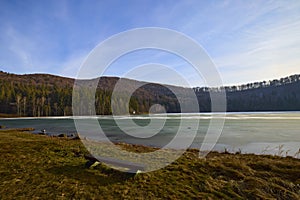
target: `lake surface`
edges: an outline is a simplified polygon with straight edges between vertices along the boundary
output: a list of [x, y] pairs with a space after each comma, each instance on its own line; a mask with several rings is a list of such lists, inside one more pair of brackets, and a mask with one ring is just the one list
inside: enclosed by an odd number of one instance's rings
[[[226, 119], [220, 136], [213, 150], [222, 151], [227, 150], [233, 152], [240, 151], [244, 153], [269, 154], [280, 154], [282, 157], [288, 155], [293, 156], [299, 151], [300, 145], [300, 112], [273, 112], [265, 113], [227, 113], [225, 118], [217, 114], [169, 114], [162, 115], [158, 114], [154, 115], [119, 116], [115, 118], [111, 116], [99, 116], [91, 118], [85, 117], [76, 117], [75, 119], [81, 123], [81, 131], [86, 133], [80, 133], [80, 136], [100, 140], [103, 136], [99, 134], [98, 129], [100, 125], [106, 137], [115, 142], [125, 142], [129, 143], [160, 147], [164, 146], [170, 142], [175, 136], [179, 128], [182, 121], [186, 122], [183, 130], [185, 135], [178, 136], [183, 143], [187, 139], [194, 136], [193, 133], [197, 133], [190, 147], [199, 149], [203, 142], [212, 118]], [[34, 133], [40, 132], [40, 130], [45, 129], [49, 135], [55, 135], [63, 133], [70, 135], [77, 132], [73, 117], [44, 117], [42, 118], [20, 118], [0, 119], [0, 125], [4, 125], [8, 128], [15, 128], [32, 127], [36, 129]], [[137, 138], [151, 132], [156, 134], [150, 137], [144, 138]], [[133, 132], [129, 135], [124, 132]], [[90, 121], [98, 122], [96, 125]], [[300, 157], [298, 153], [295, 157]], [[138, 133], [141, 135], [134, 136]], [[132, 119], [135, 124], [132, 124]], [[180, 148], [180, 143], [177, 147]]]

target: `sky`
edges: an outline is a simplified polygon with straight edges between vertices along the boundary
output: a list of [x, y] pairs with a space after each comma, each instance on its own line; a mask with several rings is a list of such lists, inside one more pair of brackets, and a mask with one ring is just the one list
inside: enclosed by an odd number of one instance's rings
[[[61, 0], [38, 1], [34, 0], [0, 0], [0, 70], [12, 73], [22, 74], [35, 73], [47, 73], [70, 77], [76, 77], [80, 67], [93, 49], [100, 43], [114, 35], [131, 29], [147, 27], [156, 27], [165, 28], [177, 31], [193, 39], [202, 47], [213, 62], [220, 75], [224, 85], [233, 85], [278, 78], [300, 73], [300, 0], [277, 1], [265, 0], [258, 1], [228, 0], [195, 1], [187, 0], [178, 1], [168, 0], [131, 0], [125, 1], [107, 0], [71, 0], [67, 1]], [[190, 86], [202, 86], [206, 83], [205, 78], [196, 73], [193, 67], [179, 56], [157, 50], [145, 49], [124, 55], [111, 65], [103, 75], [116, 76], [126, 76], [133, 69], [142, 65], [152, 69], [151, 63], [157, 63], [168, 67], [184, 77]], [[166, 71], [149, 71], [148, 76], [142, 75], [140, 79], [148, 81], [179, 85], [177, 78]]]

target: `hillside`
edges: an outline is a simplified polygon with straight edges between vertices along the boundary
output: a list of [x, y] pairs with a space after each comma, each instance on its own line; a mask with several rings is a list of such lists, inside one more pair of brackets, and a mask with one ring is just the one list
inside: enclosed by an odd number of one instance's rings
[[[72, 95], [74, 79], [45, 74], [33, 74], [19, 75], [7, 73], [0, 71], [0, 113], [18, 116], [41, 116], [72, 115]], [[294, 75], [277, 80], [267, 81], [246, 84], [238, 86], [224, 87], [227, 95], [227, 111], [300, 111], [300, 75]], [[146, 113], [153, 104], [160, 104], [164, 106], [167, 112], [180, 112], [180, 106], [178, 101], [173, 93], [169, 88], [176, 92], [182, 100], [188, 104], [191, 100], [190, 92], [194, 91], [198, 99], [201, 112], [210, 112], [210, 100], [209, 91], [219, 92], [220, 88], [209, 88], [205, 87], [192, 89], [174, 86], [166, 86], [161, 84], [141, 82], [128, 79], [122, 79], [122, 86], [128, 90], [140, 85], [145, 84], [134, 92], [130, 100], [129, 112]], [[111, 99], [112, 91], [119, 78], [117, 77], [101, 77], [97, 89], [95, 96], [96, 114], [111, 114]], [[85, 85], [88, 93], [88, 87], [93, 80], [83, 80], [78, 83]], [[117, 103], [121, 107], [125, 107], [121, 97]], [[192, 110], [188, 112], [196, 112]]]
[[[300, 75], [294, 75], [276, 80], [251, 83], [237, 86], [226, 87], [222, 88], [226, 91], [227, 101], [227, 111], [233, 112], [246, 111], [300, 111]], [[204, 105], [207, 107], [202, 107], [201, 111], [209, 111], [210, 104], [208, 91], [210, 90], [215, 91], [219, 88], [194, 88], [198, 97], [198, 99], [202, 99], [202, 104], [200, 104], [200, 107]]]

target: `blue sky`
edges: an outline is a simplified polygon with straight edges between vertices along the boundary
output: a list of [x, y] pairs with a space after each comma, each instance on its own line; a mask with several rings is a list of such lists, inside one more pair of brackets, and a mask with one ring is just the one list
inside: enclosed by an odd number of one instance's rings
[[[58, 0], [47, 1], [11, 0], [0, 0], [0, 69], [4, 71], [21, 74], [28, 73], [48, 73], [71, 77], [75, 77], [81, 64], [92, 49], [109, 37], [120, 32], [135, 28], [146, 27], [159, 27], [173, 29], [183, 33], [197, 41], [206, 51], [216, 65], [225, 85], [237, 84], [283, 77], [300, 72], [300, 0], [274, 1], [263, 0], [259, 1], [203, 1], [197, 0], [193, 1], [143, 0], [114, 1], [72, 0], [68, 1]], [[194, 74], [193, 68], [176, 56], [152, 50], [146, 50], [131, 54], [121, 59], [110, 67], [105, 75], [121, 76], [132, 68], [147, 63], [160, 63], [166, 65], [184, 75], [192, 86], [204, 85], [203, 80]], [[165, 74], [159, 78], [170, 84], [177, 84], [175, 79]], [[144, 80], [151, 81], [156, 81], [154, 74]]]

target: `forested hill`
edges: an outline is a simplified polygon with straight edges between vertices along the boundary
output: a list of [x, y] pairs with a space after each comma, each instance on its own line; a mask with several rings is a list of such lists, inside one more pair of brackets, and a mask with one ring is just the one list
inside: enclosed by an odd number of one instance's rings
[[[226, 87], [222, 88], [226, 90], [227, 101], [227, 111], [235, 112], [244, 111], [300, 111], [300, 75], [291, 75], [291, 76], [282, 78], [277, 80], [266, 81], [250, 83], [242, 85]], [[219, 88], [194, 88], [199, 100], [203, 99], [202, 103], [200, 103], [200, 108], [203, 107], [201, 111], [209, 111], [209, 108], [203, 106], [209, 105], [208, 95], [208, 91], [218, 91]]]
[[[72, 115], [72, 95], [74, 79], [45, 74], [37, 74], [19, 75], [2, 72], [0, 70], [0, 113], [11, 114], [17, 116], [51, 116]], [[277, 80], [258, 82], [238, 86], [224, 87], [227, 94], [227, 111], [285, 111], [300, 110], [300, 75], [294, 75]], [[134, 92], [130, 101], [130, 112], [141, 113], [146, 113], [153, 104], [162, 104], [168, 112], [180, 112], [180, 106], [174, 94], [169, 88], [177, 92], [184, 101], [189, 102], [188, 91], [192, 89], [173, 86], [168, 86], [152, 83], [147, 83], [126, 79], [122, 79], [125, 88], [131, 88], [142, 83], [146, 84]], [[111, 95], [114, 87], [119, 78], [115, 77], [101, 77], [95, 96], [96, 114], [111, 114]], [[193, 88], [198, 98], [201, 112], [210, 112], [210, 104], [209, 91], [213, 91], [217, 92], [221, 88], [209, 88], [204, 87], [200, 88]], [[124, 102], [120, 99], [118, 103], [122, 107]]]

